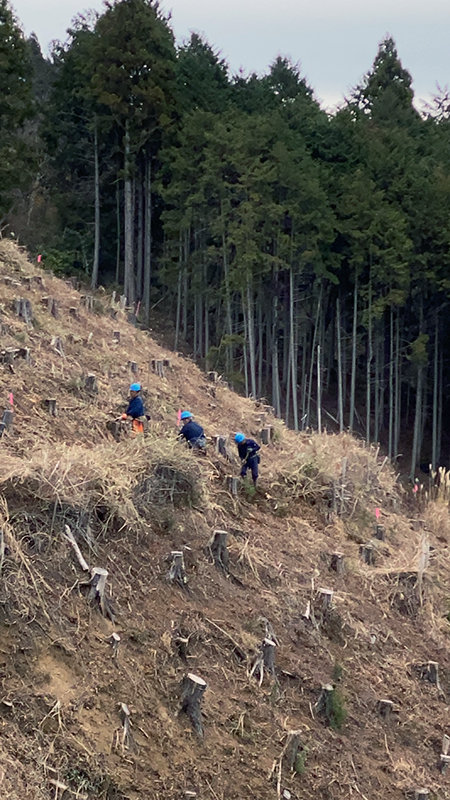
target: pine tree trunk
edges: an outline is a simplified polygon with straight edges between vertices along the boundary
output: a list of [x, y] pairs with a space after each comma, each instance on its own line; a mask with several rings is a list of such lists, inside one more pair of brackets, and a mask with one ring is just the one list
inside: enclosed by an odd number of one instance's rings
[[116, 284], [120, 285], [120, 268], [121, 246], [121, 225], [120, 202], [120, 181], [118, 177], [116, 180], [116, 261], [115, 280]]
[[310, 423], [310, 414], [312, 395], [313, 383], [314, 358], [316, 350], [317, 334], [318, 334], [320, 318], [322, 298], [323, 289], [323, 285], [321, 280], [317, 304], [316, 315], [311, 350], [311, 356], [307, 398], [306, 417], [306, 423], [305, 427], [309, 427]]
[[399, 312], [397, 309], [396, 318], [395, 347], [395, 368], [394, 372], [395, 376], [395, 398], [394, 421], [394, 446], [393, 450], [394, 458], [398, 457], [400, 440], [401, 420], [401, 407], [402, 403], [401, 380], [401, 368], [400, 337], [400, 317]]
[[98, 140], [98, 132], [97, 119], [95, 116], [94, 125], [94, 245], [93, 264], [91, 282], [91, 288], [94, 289], [98, 286], [100, 246], [100, 186], [99, 163]]
[[422, 410], [422, 397], [423, 375], [424, 368], [420, 366], [417, 373], [416, 398], [415, 410], [414, 427], [412, 452], [411, 461], [410, 478], [413, 479], [415, 475], [416, 467], [419, 455], [421, 432]]
[[[227, 244], [226, 236], [225, 219], [223, 204], [223, 200], [221, 200], [220, 210], [221, 214], [222, 236], [222, 257], [224, 278], [225, 290], [225, 304], [226, 326], [226, 333], [231, 340], [233, 329], [232, 324], [231, 301]], [[233, 353], [233, 347], [229, 343], [226, 348], [226, 369], [228, 375], [232, 372]]]
[[344, 429], [343, 410], [343, 381], [342, 358], [341, 331], [341, 321], [340, 298], [338, 297], [336, 301], [336, 323], [337, 345], [338, 375], [338, 411], [339, 429], [341, 433]]
[[389, 396], [388, 400], [389, 408], [388, 448], [388, 457], [391, 461], [393, 453], [394, 427], [393, 425], [394, 421], [394, 315], [393, 308], [391, 305], [390, 310], [389, 339]]
[[176, 318], [175, 327], [175, 331], [174, 350], [178, 349], [180, 329], [181, 315], [181, 295], [182, 283], [183, 261], [183, 254], [182, 233], [180, 229], [179, 236], [179, 250], [178, 269], [177, 292]]
[[124, 293], [129, 304], [133, 304], [135, 299], [134, 276], [134, 216], [133, 185], [131, 165], [131, 151], [129, 131], [127, 122], [125, 134], [124, 163], [124, 229]]
[[319, 344], [317, 347], [317, 422], [319, 435], [322, 431], [322, 418], [321, 397], [322, 393], [321, 384], [321, 347]]
[[144, 243], [144, 190], [142, 177], [139, 173], [139, 179], [137, 183], [137, 189], [136, 193], [137, 201], [137, 230], [136, 253], [136, 265], [137, 269], [136, 274], [136, 295], [138, 300], [142, 300], [143, 274], [143, 265], [144, 255], [143, 251]]
[[356, 370], [356, 350], [357, 328], [358, 289], [358, 275], [355, 271], [355, 280], [353, 298], [353, 312], [352, 335], [351, 375], [350, 398], [349, 431], [352, 432], [354, 427], [355, 405]]
[[151, 271], [152, 265], [151, 261], [152, 245], [152, 174], [151, 155], [147, 154], [145, 169], [144, 200], [144, 260], [143, 269], [144, 273], [143, 280], [143, 296], [144, 314], [145, 324], [150, 325], [151, 308], [150, 306], [151, 294]]
[[290, 300], [289, 311], [290, 323], [289, 327], [290, 333], [290, 355], [291, 375], [292, 397], [293, 419], [294, 430], [298, 432], [298, 408], [297, 385], [297, 362], [296, 335], [294, 320], [294, 301], [295, 281], [292, 267], [291, 265], [290, 274]]
[[250, 281], [248, 281], [246, 290], [247, 310], [248, 345], [249, 349], [250, 370], [251, 386], [251, 392], [253, 397], [256, 398], [256, 368], [255, 349], [254, 326], [254, 318], [252, 298], [252, 291], [250, 285]]
[[436, 312], [435, 323], [434, 352], [433, 361], [433, 393], [432, 416], [432, 457], [431, 462], [433, 470], [436, 470], [437, 465], [438, 441], [438, 396], [439, 374], [439, 317]]
[[277, 417], [281, 417], [281, 404], [280, 387], [279, 364], [278, 333], [278, 300], [275, 291], [272, 298], [272, 306], [273, 310], [272, 317], [272, 384], [272, 401], [275, 411]]
[[366, 443], [369, 444], [371, 440], [371, 363], [373, 355], [372, 332], [372, 291], [371, 278], [370, 276], [369, 281], [368, 321], [368, 335], [367, 352], [366, 375]]

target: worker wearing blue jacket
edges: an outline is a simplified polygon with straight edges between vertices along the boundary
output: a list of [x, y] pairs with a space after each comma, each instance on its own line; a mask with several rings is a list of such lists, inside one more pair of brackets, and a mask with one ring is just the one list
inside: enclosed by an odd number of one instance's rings
[[190, 447], [196, 449], [204, 449], [206, 445], [206, 440], [203, 428], [192, 419], [192, 413], [189, 411], [183, 411], [181, 414], [181, 421], [184, 423], [179, 433], [179, 438], [184, 438]]
[[252, 478], [255, 488], [257, 481], [259, 472], [258, 468], [260, 460], [258, 452], [260, 449], [260, 445], [252, 439], [246, 437], [243, 433], [240, 432], [235, 435], [235, 439], [238, 449], [239, 456], [242, 462], [242, 467], [240, 473], [241, 477], [245, 477], [249, 468], [251, 470]]
[[144, 420], [142, 419], [145, 415], [145, 410], [143, 401], [140, 395], [141, 389], [141, 385], [138, 383], [133, 383], [130, 387], [130, 400], [126, 412], [122, 415], [122, 419], [125, 420], [131, 417], [132, 423], [132, 430], [134, 434], [139, 434], [144, 433]]

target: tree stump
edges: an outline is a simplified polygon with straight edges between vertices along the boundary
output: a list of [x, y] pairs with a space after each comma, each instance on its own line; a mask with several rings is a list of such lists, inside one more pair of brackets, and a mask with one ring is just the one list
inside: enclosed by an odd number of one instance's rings
[[265, 638], [262, 643], [261, 647], [262, 649], [264, 666], [273, 676], [275, 673], [275, 661], [276, 643], [272, 640], [268, 638]]
[[109, 643], [111, 647], [112, 651], [112, 659], [117, 662], [120, 643], [121, 640], [120, 635], [115, 632], [114, 631], [109, 639]]
[[120, 420], [111, 420], [106, 423], [106, 427], [111, 433], [116, 441], [120, 440], [124, 431], [124, 423]]
[[94, 308], [94, 297], [91, 295], [87, 295], [82, 298], [82, 300], [83, 304], [87, 311], [92, 312], [93, 312]]
[[438, 662], [433, 661], [429, 661], [422, 669], [422, 676], [430, 682], [440, 688], [439, 673], [439, 666]]
[[60, 337], [52, 337], [51, 343], [51, 347], [61, 356], [64, 357], [65, 355], [64, 350], [63, 343]]
[[121, 334], [119, 330], [117, 330], [113, 332], [113, 341], [116, 343], [120, 343], [121, 339]]
[[316, 599], [316, 603], [315, 603], [317, 610], [321, 612], [322, 614], [326, 614], [331, 608], [334, 594], [334, 590], [323, 588], [319, 588], [317, 592]]
[[55, 398], [50, 398], [45, 401], [47, 408], [48, 412], [51, 416], [55, 417], [58, 415], [57, 408], [57, 399]]
[[387, 721], [391, 718], [392, 713], [394, 704], [393, 705], [393, 701], [385, 699], [380, 699], [377, 704], [378, 711], [381, 717]]
[[450, 747], [450, 736], [446, 734], [444, 734], [442, 744], [442, 754], [444, 755], [448, 755]]
[[217, 383], [219, 378], [218, 372], [214, 371], [210, 371], [208, 372], [207, 373], [207, 378], [210, 382], [215, 383]]
[[33, 278], [33, 280], [39, 287], [44, 288], [44, 282], [42, 276], [38, 275], [34, 275]]
[[226, 480], [227, 484], [227, 488], [230, 493], [233, 497], [238, 495], [239, 480], [237, 477], [230, 476], [227, 476]]
[[96, 376], [92, 374], [88, 374], [85, 379], [85, 388], [87, 392], [93, 394], [97, 394], [98, 392], [98, 386], [96, 378]]
[[429, 790], [425, 788], [420, 788], [422, 789], [417, 789], [414, 794], [414, 800], [429, 800], [430, 796], [430, 794]]
[[128, 368], [133, 375], [137, 375], [138, 373], [138, 364], [134, 361], [129, 361], [128, 364]]
[[446, 773], [447, 770], [450, 763], [450, 756], [442, 753], [440, 756], [440, 770], [442, 774]]
[[163, 361], [163, 367], [166, 368], [171, 369], [171, 360], [168, 358], [164, 358]]
[[121, 295], [119, 301], [120, 310], [125, 311], [127, 304], [127, 298], [125, 295]]
[[376, 524], [374, 534], [376, 539], [383, 541], [385, 540], [385, 530], [384, 526], [380, 524]]
[[206, 682], [202, 678], [190, 672], [182, 681], [181, 692], [181, 712], [185, 713], [189, 718], [196, 733], [203, 738], [203, 728], [201, 710], [201, 702], [207, 686]]
[[314, 708], [319, 713], [326, 712], [330, 706], [332, 697], [334, 692], [334, 688], [332, 684], [324, 684], [321, 688], [321, 692], [317, 701]]
[[228, 570], [229, 556], [227, 546], [228, 532], [221, 530], [215, 530], [209, 544], [209, 549], [216, 566]]
[[49, 298], [48, 310], [49, 310], [51, 315], [55, 318], [59, 318], [59, 308], [57, 300], [53, 298]]
[[30, 300], [23, 298], [16, 298], [14, 301], [14, 307], [16, 315], [23, 319], [27, 324], [31, 322], [32, 318], [32, 308]]
[[5, 431], [11, 431], [13, 426], [14, 414], [11, 408], [4, 410], [2, 419], [0, 423], [0, 438], [2, 437]]
[[361, 544], [359, 550], [360, 556], [363, 561], [368, 565], [373, 566], [375, 563], [375, 559], [374, 548], [372, 544], [368, 543], [366, 544]]
[[215, 435], [213, 439], [216, 452], [226, 458], [230, 458], [227, 451], [227, 437], [222, 435]]
[[171, 554], [172, 561], [168, 575], [168, 579], [173, 583], [177, 583], [182, 588], [186, 588], [188, 580], [186, 574], [184, 560], [184, 555], [182, 551], [172, 551]]
[[77, 308], [74, 306], [70, 307], [69, 308], [69, 316], [73, 319], [74, 319], [78, 321], [80, 320], [79, 312]]
[[301, 730], [292, 730], [287, 732], [287, 739], [283, 750], [282, 759], [286, 766], [289, 772], [293, 772], [296, 764], [297, 757], [300, 747]]
[[336, 552], [331, 555], [330, 569], [335, 572], [339, 575], [343, 575], [345, 572], [345, 566], [344, 553]]
[[152, 359], [151, 362], [151, 366], [152, 370], [158, 377], [163, 378], [164, 378], [164, 369], [163, 362], [162, 360]]
[[88, 595], [88, 600], [97, 602], [104, 617], [108, 617], [114, 623], [114, 616], [109, 602], [106, 596], [106, 583], [108, 575], [108, 572], [105, 568], [93, 567], [91, 571], [91, 579], [89, 583], [90, 588]]
[[261, 440], [262, 444], [267, 445], [271, 444], [273, 434], [273, 430], [272, 426], [267, 426], [261, 430], [260, 435]]
[[122, 730], [119, 729], [115, 731], [114, 746], [113, 744], [114, 749], [120, 748], [122, 752], [133, 749], [134, 744], [131, 732], [131, 714], [129, 708], [126, 703], [121, 703], [119, 707], [119, 714]]

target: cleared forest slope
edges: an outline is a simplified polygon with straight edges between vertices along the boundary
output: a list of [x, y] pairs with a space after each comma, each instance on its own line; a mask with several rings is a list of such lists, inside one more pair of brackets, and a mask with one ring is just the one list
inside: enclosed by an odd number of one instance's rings
[[[386, 460], [348, 435], [295, 435], [259, 404], [236, 395], [220, 382], [212, 384], [190, 360], [161, 349], [146, 332], [135, 329], [104, 293], [87, 300], [68, 283], [37, 270], [13, 244], [0, 242], [1, 353], [0, 394], [6, 410], [13, 391], [15, 423], [0, 439], [0, 796], [38, 800], [50, 798], [208, 800], [299, 798], [450, 798], [450, 770], [440, 771], [443, 736], [450, 733], [450, 660], [449, 517], [446, 499], [414, 498], [400, 488]], [[236, 498], [229, 490], [226, 476], [239, 474], [231, 438], [229, 460], [209, 446], [207, 457], [193, 455], [175, 440], [178, 408], [191, 408], [210, 437], [242, 430], [256, 438], [263, 426], [273, 425], [273, 442], [263, 448], [260, 485], [256, 494], [242, 485]], [[151, 420], [145, 440], [114, 440], [105, 425], [123, 410], [134, 367], [143, 384]], [[189, 672], [208, 683], [202, 703], [203, 738], [181, 709], [180, 686]], [[98, 604], [91, 578], [94, 566], [108, 571], [104, 603]], [[215, 529], [228, 532], [228, 549], [220, 564], [209, 544]], [[183, 552], [187, 582], [170, 581], [172, 551]], [[90, 570], [84, 569], [64, 526], [68, 526]], [[161, 377], [151, 367], [151, 360], [171, 360]], [[385, 539], [374, 538], [377, 507]], [[98, 392], [86, 389], [86, 376], [95, 376]], [[57, 401], [57, 417], [50, 414], [48, 400]], [[263, 639], [265, 643], [266, 669], [260, 670]]]

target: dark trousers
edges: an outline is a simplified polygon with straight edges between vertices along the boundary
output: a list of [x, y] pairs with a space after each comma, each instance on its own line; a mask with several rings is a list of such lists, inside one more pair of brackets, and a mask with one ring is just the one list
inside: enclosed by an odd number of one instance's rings
[[255, 484], [258, 477], [258, 466], [259, 460], [257, 455], [253, 455], [255, 456], [248, 457], [244, 463], [241, 469], [241, 477], [245, 477], [249, 468], [251, 471], [253, 481]]

